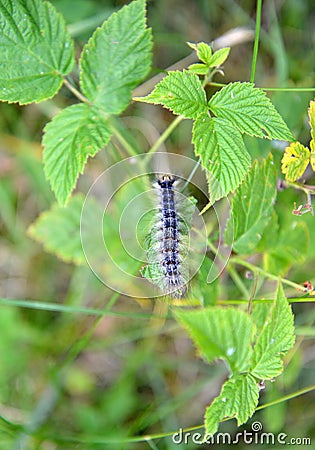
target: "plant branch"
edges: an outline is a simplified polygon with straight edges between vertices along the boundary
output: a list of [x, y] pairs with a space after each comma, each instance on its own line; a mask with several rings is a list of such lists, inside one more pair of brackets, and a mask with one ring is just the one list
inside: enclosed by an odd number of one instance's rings
[[290, 286], [300, 291], [303, 291], [303, 287], [300, 285], [289, 280], [270, 273], [261, 268], [241, 259], [237, 257], [233, 257], [229, 260], [229, 264], [230, 262], [232, 263], [241, 265], [245, 267], [254, 272], [256, 271], [258, 272], [267, 278], [277, 281], [281, 280], [282, 283]]
[[197, 170], [200, 165], [200, 162], [199, 158], [196, 162], [196, 163], [190, 174], [186, 180], [186, 181], [183, 187], [182, 186], [181, 192], [183, 192], [191, 181]]
[[80, 101], [89, 105], [92, 105], [92, 103], [77, 89], [71, 84], [67, 78], [64, 78], [63, 81], [64, 85], [77, 97]]
[[252, 288], [250, 294], [249, 303], [248, 301], [248, 306], [247, 311], [249, 315], [251, 312], [252, 305], [254, 297], [256, 293], [258, 281], [258, 274], [256, 269], [254, 273], [254, 278]]
[[[154, 434], [133, 436], [125, 438], [113, 438], [109, 437], [102, 439], [102, 443], [117, 443], [124, 444], [122, 443], [144, 442], [155, 439], [159, 439], [171, 436], [178, 432], [178, 428], [177, 430]], [[315, 384], [313, 384], [304, 388], [287, 395], [279, 398], [271, 402], [263, 404], [257, 407], [255, 411], [263, 410], [264, 409], [292, 399], [302, 395], [306, 394], [315, 390]], [[88, 443], [92, 441], [85, 439], [79, 436], [67, 436], [67, 442], [81, 442]], [[182, 430], [183, 434], [204, 428], [204, 424], [200, 424], [195, 426], [186, 428]], [[219, 422], [223, 422], [232, 420], [232, 418], [226, 418]], [[58, 436], [58, 440], [62, 440], [62, 436]]]
[[[250, 297], [249, 291], [247, 289], [241, 278], [238, 274], [234, 267], [232, 266], [228, 263], [227, 266], [227, 270], [233, 281], [240, 291], [245, 297], [245, 298], [249, 299]], [[222, 255], [218, 253], [216, 248], [208, 238], [207, 243], [207, 244], [210, 249], [214, 254], [218, 254], [219, 260], [220, 258], [222, 262], [226, 259], [222, 257]]]
[[307, 185], [294, 182], [290, 182], [286, 180], [282, 183], [286, 186], [284, 187], [292, 187], [296, 189], [304, 191], [306, 194], [309, 193], [312, 195], [315, 195], [315, 186], [311, 185]]
[[283, 87], [279, 88], [275, 87], [265, 87], [259, 86], [259, 88], [265, 91], [273, 91], [278, 92], [276, 91], [285, 92], [311, 92], [315, 91], [315, 87]]
[[256, 15], [256, 21], [255, 36], [253, 52], [252, 64], [250, 81], [253, 82], [255, 81], [255, 77], [257, 61], [258, 53], [259, 42], [260, 34], [261, 20], [262, 0], [257, 0]]
[[147, 153], [146, 159], [146, 163], [150, 158], [152, 154], [153, 155], [158, 149], [166, 140], [172, 132], [184, 118], [183, 116], [177, 116], [165, 130], [150, 149]]
[[[187, 67], [198, 60], [195, 50], [187, 56], [173, 64], [150, 79], [146, 81], [135, 89], [133, 93], [133, 97], [140, 97], [148, 94], [159, 81], [166, 75], [168, 71], [181, 70]], [[253, 31], [246, 27], [237, 27], [228, 31], [224, 34], [213, 41], [213, 46], [214, 50], [216, 50], [225, 47], [232, 47], [243, 43], [248, 42], [253, 40]]]
[[120, 142], [125, 149], [129, 156], [136, 156], [139, 154], [138, 153], [133, 147], [125, 138], [118, 128], [114, 123], [114, 121], [112, 117], [109, 122], [110, 127], [118, 141]]

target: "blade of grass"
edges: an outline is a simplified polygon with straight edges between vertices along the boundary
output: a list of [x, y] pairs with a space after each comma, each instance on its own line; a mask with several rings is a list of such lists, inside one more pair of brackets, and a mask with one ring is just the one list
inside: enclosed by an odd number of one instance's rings
[[152, 317], [152, 313], [135, 313], [116, 311], [111, 311], [88, 308], [69, 306], [53, 303], [28, 300], [13, 299], [7, 298], [0, 298], [0, 305], [8, 305], [18, 307], [41, 310], [46, 311], [51, 311], [63, 313], [70, 313], [91, 315], [100, 316], [126, 317], [131, 318], [140, 318], [147, 319]]
[[256, 13], [256, 19], [255, 36], [253, 52], [252, 63], [250, 81], [253, 82], [255, 81], [255, 77], [257, 62], [259, 44], [260, 34], [261, 20], [262, 0], [257, 0]]

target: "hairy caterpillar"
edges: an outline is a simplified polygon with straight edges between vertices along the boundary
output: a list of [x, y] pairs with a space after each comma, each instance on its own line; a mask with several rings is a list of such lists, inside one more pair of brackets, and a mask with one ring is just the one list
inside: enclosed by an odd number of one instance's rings
[[151, 228], [146, 240], [148, 265], [142, 269], [142, 275], [161, 289], [164, 295], [180, 298], [185, 292], [189, 274], [186, 262], [188, 250], [190, 225], [191, 219], [194, 211], [195, 205], [191, 198], [185, 198], [175, 189], [176, 183], [176, 178], [171, 175], [160, 175], [154, 185], [156, 191], [158, 195], [158, 209], [152, 221]]

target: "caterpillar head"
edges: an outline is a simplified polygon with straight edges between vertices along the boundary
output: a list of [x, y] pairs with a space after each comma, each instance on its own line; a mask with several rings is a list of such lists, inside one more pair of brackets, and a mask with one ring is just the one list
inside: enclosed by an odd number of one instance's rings
[[172, 175], [165, 174], [163, 175], [158, 176], [157, 181], [158, 185], [163, 188], [168, 188], [172, 187], [176, 180], [176, 178]]

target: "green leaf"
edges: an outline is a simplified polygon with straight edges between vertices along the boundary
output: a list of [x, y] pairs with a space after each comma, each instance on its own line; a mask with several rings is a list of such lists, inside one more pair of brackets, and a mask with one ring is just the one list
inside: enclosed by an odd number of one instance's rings
[[0, 0], [0, 21], [1, 25], [0, 42], [1, 51], [0, 56], [0, 100], [25, 104], [33, 102], [39, 102], [52, 97], [57, 93], [63, 82], [63, 77], [71, 71], [74, 63], [74, 56], [73, 43], [67, 31], [63, 18], [50, 3], [38, 0]]
[[284, 294], [281, 284], [279, 284], [275, 302], [258, 338], [254, 347], [250, 372], [254, 376], [262, 380], [270, 379], [280, 374], [283, 369], [283, 365], [282, 358], [294, 344], [295, 340], [294, 331], [294, 320], [291, 308]]
[[211, 204], [235, 189], [240, 183], [244, 177], [250, 165], [250, 157], [245, 147], [239, 131], [235, 128], [225, 119], [211, 118], [206, 114], [197, 119], [194, 124], [193, 131], [193, 140], [196, 155], [200, 156], [203, 167], [210, 172], [208, 175], [210, 202]]
[[310, 152], [308, 148], [304, 147], [300, 142], [294, 142], [290, 144], [290, 146], [286, 147], [285, 152], [281, 161], [282, 163], [281, 170], [285, 175], [285, 179], [293, 182], [302, 176], [310, 160]]
[[310, 101], [310, 107], [308, 110], [309, 122], [311, 130], [310, 153], [310, 163], [313, 171], [315, 171], [315, 101]]
[[229, 55], [230, 49], [231, 48], [227, 47], [225, 48], [224, 48], [217, 50], [207, 62], [208, 67], [217, 67], [223, 64], [228, 57]]
[[[66, 262], [78, 265], [86, 265], [86, 259], [85, 254], [89, 255], [93, 254], [97, 258], [104, 257], [104, 249], [100, 247], [98, 239], [94, 238], [99, 234], [99, 227], [102, 227], [102, 217], [103, 221], [103, 230], [111, 225], [113, 219], [104, 216], [103, 209], [96, 199], [90, 196], [87, 200], [82, 194], [77, 194], [71, 198], [66, 207], [61, 206], [56, 203], [52, 206], [50, 210], [43, 212], [29, 228], [28, 233], [33, 239], [42, 244], [47, 252], [54, 254], [60, 259]], [[85, 212], [84, 232], [88, 234], [90, 238], [88, 242], [85, 240], [84, 252], [82, 247], [80, 230], [81, 220], [81, 214], [84, 203], [84, 214]]]
[[175, 315], [177, 319], [187, 330], [197, 348], [199, 353], [209, 362], [219, 359], [223, 359], [227, 361], [233, 373], [237, 373], [246, 369], [251, 355], [251, 347], [250, 345], [253, 332], [253, 326], [248, 315], [243, 311], [232, 308], [209, 307], [201, 310], [189, 311], [177, 311]]
[[238, 426], [246, 422], [253, 414], [258, 403], [259, 394], [259, 390], [257, 382], [250, 374], [246, 374], [233, 377], [224, 383], [220, 394], [206, 410], [205, 419], [205, 431], [212, 435], [217, 432], [219, 423], [222, 419], [235, 417], [237, 420]]
[[139, 101], [156, 104], [160, 104], [174, 112], [176, 114], [184, 116], [186, 118], [196, 119], [201, 114], [208, 111], [206, 96], [205, 92], [202, 86], [201, 82], [196, 74], [185, 71], [183, 72], [175, 71], [170, 73], [157, 84], [152, 92], [148, 96], [135, 98]]
[[229, 120], [241, 133], [245, 133], [249, 135], [264, 138], [286, 140], [291, 141], [294, 139], [287, 126], [265, 93], [260, 89], [254, 87], [254, 84], [246, 82], [242, 83], [237, 82], [229, 84], [216, 93], [209, 101], [209, 108], [216, 116]]
[[263, 328], [273, 306], [273, 302], [261, 300], [261, 301], [253, 303], [251, 317], [256, 327], [256, 338], [260, 334]]
[[187, 43], [191, 48], [197, 52], [197, 55], [199, 59], [207, 65], [208, 61], [211, 59], [212, 53], [212, 49], [207, 43], [201, 42], [197, 43], [193, 43], [187, 42]]
[[203, 42], [201, 42], [197, 44], [197, 55], [199, 59], [203, 62], [208, 65], [208, 63], [212, 56], [212, 51], [211, 47], [207, 44]]
[[310, 143], [310, 147], [311, 151], [310, 156], [310, 163], [313, 171], [315, 171], [315, 141], [313, 138]]
[[82, 172], [88, 156], [93, 156], [110, 140], [111, 132], [105, 119], [100, 113], [97, 108], [84, 104], [76, 104], [62, 110], [45, 128], [45, 133], [43, 138], [44, 152], [43, 157], [45, 174], [47, 179], [49, 179], [53, 190], [59, 203], [63, 205], [67, 202], [71, 193], [75, 186], [78, 176]]
[[[304, 262], [307, 254], [310, 242], [310, 237], [308, 227], [304, 222], [294, 220], [286, 222], [277, 236], [277, 243], [273, 247], [271, 244], [264, 255], [264, 269], [269, 272], [278, 275], [284, 275], [293, 264], [299, 265]], [[276, 233], [276, 230], [268, 227], [265, 232], [266, 234]]]
[[315, 140], [315, 101], [310, 101], [310, 106], [308, 110], [308, 112], [309, 122], [311, 130], [311, 137], [314, 142]]
[[262, 253], [276, 247], [278, 243], [279, 227], [278, 218], [277, 214], [274, 209], [273, 209], [270, 220], [269, 219], [268, 227], [266, 227], [263, 233], [262, 238], [259, 242], [256, 251]]
[[85, 264], [85, 257], [82, 248], [80, 236], [80, 224], [81, 212], [84, 201], [84, 195], [75, 195], [70, 201], [66, 207], [62, 207], [55, 203], [50, 210], [42, 213], [36, 221], [32, 224], [28, 230], [28, 234], [37, 241], [43, 244], [46, 251], [54, 254], [66, 262], [72, 262], [76, 264]]
[[270, 155], [261, 164], [256, 160], [252, 168], [237, 191], [233, 199], [231, 216], [227, 224], [225, 235], [226, 242], [233, 247], [234, 251], [245, 254], [253, 252], [261, 238], [264, 231], [271, 217], [277, 193], [276, 188], [276, 172], [273, 161], [272, 155]]
[[209, 68], [205, 64], [201, 63], [197, 63], [193, 64], [188, 67], [189, 71], [198, 75], [205, 75], [209, 72]]
[[145, 0], [135, 0], [110, 17], [101, 27], [97, 29], [83, 50], [80, 62], [81, 71], [80, 76], [80, 83], [83, 94], [94, 104], [110, 114], [118, 114], [124, 110], [130, 102], [132, 91], [145, 77], [149, 71], [151, 63], [152, 37], [150, 29], [146, 28], [145, 5]]
[[315, 101], [310, 101], [310, 107], [308, 110], [309, 122], [311, 130], [311, 134], [310, 149], [311, 150], [310, 157], [310, 163], [313, 170], [314, 172], [315, 170]]

